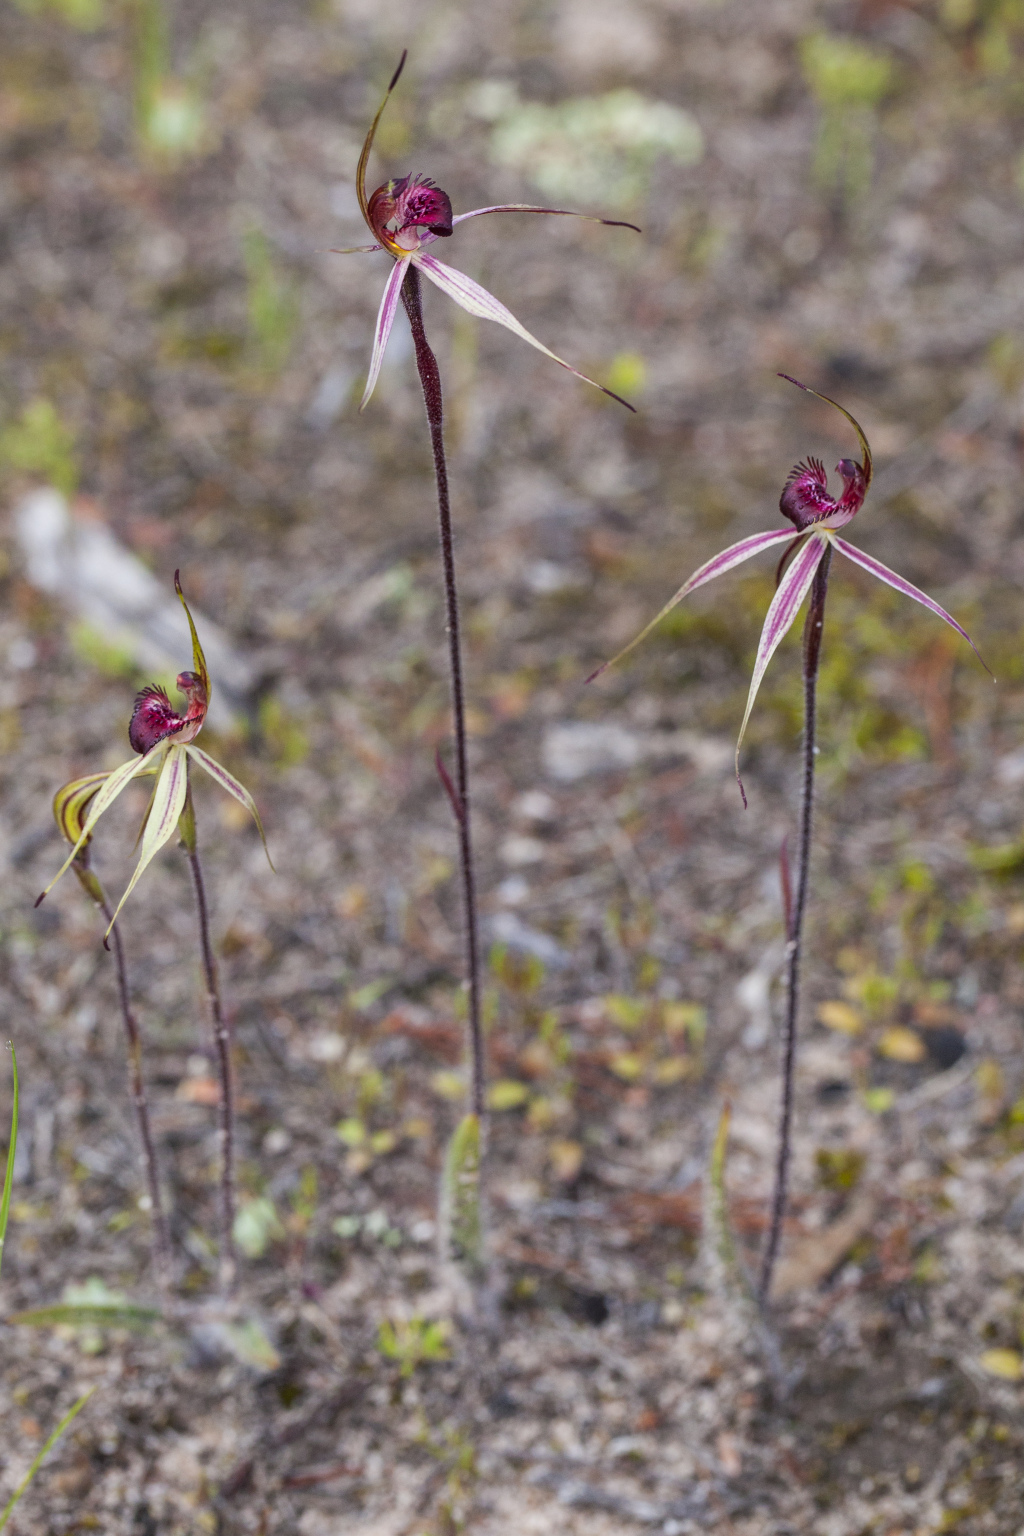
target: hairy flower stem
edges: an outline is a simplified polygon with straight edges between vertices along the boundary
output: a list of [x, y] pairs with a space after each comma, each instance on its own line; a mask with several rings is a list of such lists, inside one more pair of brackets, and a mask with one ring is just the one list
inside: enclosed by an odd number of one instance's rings
[[220, 1235], [219, 1278], [222, 1291], [227, 1295], [233, 1289], [236, 1271], [236, 1259], [233, 1235], [235, 1212], [234, 1136], [234, 1090], [230, 1032], [223, 1010], [210, 934], [209, 913], [202, 870], [198, 854], [194, 808], [189, 784], [185, 806], [180, 821], [182, 839], [189, 862], [194, 888], [204, 975], [219, 1073], [218, 1128], [221, 1158], [220, 1199]]
[[424, 332], [419, 273], [410, 265], [403, 282], [402, 299], [410, 323], [431, 440], [437, 486], [440, 544], [445, 584], [450, 677], [456, 760], [456, 782], [453, 787], [442, 769], [458, 825], [460, 849], [469, 994], [469, 1031], [471, 1058], [471, 1113], [484, 1117], [484, 1050], [480, 1011], [480, 980], [478, 923], [471, 835], [469, 782], [466, 739], [465, 700], [454, 546], [443, 435], [443, 402], [438, 364]]
[[758, 1295], [762, 1308], [768, 1304], [787, 1203], [792, 1131], [794, 1077], [798, 1015], [802, 934], [809, 886], [809, 871], [812, 839], [816, 741], [816, 696], [827, 585], [832, 551], [827, 549], [814, 577], [803, 639], [804, 718], [804, 768], [800, 819], [798, 863], [795, 897], [787, 922], [787, 999], [783, 1046], [783, 1079], [775, 1177], [769, 1229], [760, 1267]]
[[153, 1227], [154, 1266], [157, 1282], [163, 1292], [170, 1281], [171, 1244], [168, 1224], [161, 1194], [157, 1158], [142, 1067], [142, 1046], [140, 1030], [131, 1004], [124, 950], [120, 933], [105, 893], [93, 871], [89, 871], [90, 883], [98, 906], [110, 928], [122, 1017], [128, 1044], [131, 1090], [143, 1155]]

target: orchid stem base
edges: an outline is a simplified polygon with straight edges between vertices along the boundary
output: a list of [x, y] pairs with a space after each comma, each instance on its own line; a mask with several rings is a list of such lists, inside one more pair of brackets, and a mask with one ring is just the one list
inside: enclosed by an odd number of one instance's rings
[[485, 1111], [484, 1045], [481, 1018], [481, 990], [477, 904], [472, 844], [464, 680], [454, 545], [443, 434], [443, 404], [439, 369], [424, 330], [419, 273], [410, 265], [402, 284], [402, 299], [410, 323], [431, 440], [438, 497], [440, 547], [444, 577], [456, 769], [454, 786], [442, 768], [441, 776], [452, 803], [458, 830], [463, 897], [469, 1000], [469, 1036], [471, 1063], [470, 1111], [482, 1123]]
[[219, 1076], [218, 1133], [220, 1148], [220, 1226], [219, 1281], [222, 1292], [228, 1296], [233, 1289], [237, 1268], [233, 1234], [235, 1215], [234, 1124], [234, 1088], [230, 1030], [224, 1014], [210, 932], [209, 912], [202, 869], [198, 853], [193, 802], [190, 785], [185, 809], [180, 822], [183, 841], [191, 872], [195, 896], [204, 976]]
[[803, 778], [800, 818], [797, 879], [792, 902], [787, 901], [787, 986], [783, 1046], [782, 1099], [778, 1135], [774, 1186], [768, 1232], [761, 1261], [757, 1295], [762, 1308], [768, 1305], [787, 1204], [792, 1137], [794, 1085], [803, 928], [807, 903], [812, 842], [816, 748], [817, 686], [827, 585], [832, 552], [830, 547], [822, 558], [814, 578], [804, 632], [803, 663], [804, 703]]

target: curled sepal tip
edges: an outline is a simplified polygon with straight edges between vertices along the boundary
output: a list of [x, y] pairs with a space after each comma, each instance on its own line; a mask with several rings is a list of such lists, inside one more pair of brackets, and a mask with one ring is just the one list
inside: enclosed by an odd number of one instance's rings
[[211, 685], [204, 654], [190, 610], [184, 596], [180, 579], [180, 571], [176, 569], [174, 579], [175, 589], [186, 615], [191, 634], [193, 653], [194, 670], [201, 681], [208, 705], [211, 694]]
[[365, 138], [357, 168], [356, 189], [361, 210], [368, 227], [375, 233], [369, 217], [369, 203], [366, 192], [366, 169], [377, 129], [383, 113], [403, 71], [408, 51], [404, 49], [397, 67], [386, 90], [384, 97]]
[[107, 774], [104, 782], [91, 797], [80, 832], [69, 854], [60, 869], [34, 903], [36, 908], [71, 865], [86, 844], [99, 818], [135, 777], [146, 773], [152, 766], [156, 757], [167, 749], [163, 743], [158, 743], [143, 756], [130, 760]]
[[53, 809], [58, 828], [68, 843], [78, 848], [72, 866], [83, 888], [96, 905], [103, 906], [104, 894], [95, 873], [89, 868], [88, 853], [91, 832], [85, 833], [83, 841], [83, 817], [96, 794], [109, 777], [109, 771], [98, 771], [67, 783], [58, 790], [53, 800]]
[[806, 385], [785, 373], [779, 372], [777, 376], [791, 383], [796, 387], [831, 405], [843, 415], [853, 427], [857, 435], [863, 454], [864, 493], [866, 493], [871, 481], [873, 472], [873, 464], [871, 450], [863, 430], [858, 422], [848, 410], [833, 399]]

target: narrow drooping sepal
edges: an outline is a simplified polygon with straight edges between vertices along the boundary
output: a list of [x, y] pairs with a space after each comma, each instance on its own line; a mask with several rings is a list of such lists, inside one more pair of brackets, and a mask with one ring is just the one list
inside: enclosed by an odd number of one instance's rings
[[252, 816], [257, 826], [268, 861], [273, 868], [260, 815], [253, 798], [243, 785], [228, 772], [224, 767], [202, 750], [192, 745], [186, 745], [185, 751], [212, 779], [244, 806]]
[[448, 266], [429, 254], [418, 251], [411, 258], [415, 266], [449, 297], [468, 313], [478, 318], [490, 320], [503, 326], [547, 356], [578, 378], [594, 387], [635, 413], [635, 408], [626, 400], [582, 373], [552, 351], [529, 332], [505, 306], [486, 290], [465, 274]]
[[792, 530], [786, 529], [760, 533], [750, 536], [727, 548], [699, 567], [642, 631], [623, 649], [589, 676], [586, 681], [591, 682], [629, 653], [646, 638], [659, 623], [690, 593], [719, 576], [723, 575], [762, 550], [793, 539]]
[[970, 636], [962, 626], [934, 600], [903, 577], [894, 572], [879, 561], [861, 551], [836, 535], [832, 535], [832, 543], [851, 561], [904, 595], [913, 599], [942, 619], [969, 643], [981, 663], [992, 676], [991, 672]]
[[173, 745], [168, 748], [165, 762], [157, 782], [147, 820], [138, 862], [129, 884], [119, 902], [107, 930], [108, 935], [121, 910], [144, 871], [155, 856], [174, 834], [186, 799], [188, 764], [187, 749], [181, 745]]
[[370, 367], [359, 410], [364, 410], [373, 393], [380, 371], [385, 351], [399, 303], [402, 284], [412, 257], [407, 256], [395, 262], [389, 275], [377, 316]]
[[88, 839], [99, 818], [127, 786], [132, 779], [147, 772], [151, 767], [156, 756], [167, 749], [162, 743], [158, 743], [145, 756], [132, 759], [111, 771], [91, 802], [81, 832], [63, 865], [36, 901], [37, 907], [71, 865]]
[[520, 204], [491, 205], [454, 216], [453, 226], [475, 217], [495, 213], [531, 213], [548, 215], [573, 217], [611, 227], [624, 227], [642, 234], [640, 227], [627, 221], [609, 219], [598, 216], [582, 214], [574, 210], [569, 210]]
[[828, 535], [819, 531], [812, 534], [793, 559], [783, 576], [767, 613], [759, 644], [745, 710], [736, 746], [736, 776], [745, 807], [747, 802], [739, 770], [740, 751], [755, 698], [770, 660], [781, 641], [792, 625], [809, 591], [819, 564], [828, 544]]

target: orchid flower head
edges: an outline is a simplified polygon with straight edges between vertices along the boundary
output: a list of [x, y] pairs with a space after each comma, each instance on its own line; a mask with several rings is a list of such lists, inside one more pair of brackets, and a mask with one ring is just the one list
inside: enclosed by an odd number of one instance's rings
[[453, 215], [450, 197], [427, 177], [416, 173], [388, 181], [367, 194], [366, 173], [372, 147], [382, 115], [402, 73], [407, 55], [405, 50], [365, 138], [357, 167], [356, 188], [360, 209], [375, 243], [334, 252], [341, 255], [385, 250], [396, 262], [387, 281], [377, 318], [370, 366], [360, 410], [364, 409], [373, 393], [398, 307], [403, 280], [413, 266], [470, 315], [502, 325], [579, 378], [634, 411], [629, 402], [577, 370], [534, 337], [499, 300], [466, 275], [440, 261], [427, 249], [439, 239], [451, 237], [456, 226], [471, 218], [494, 213], [533, 213], [578, 217], [606, 225], [637, 230], [637, 226], [624, 221], [601, 218], [562, 209], [520, 204], [495, 205]]
[[644, 629], [624, 649], [589, 676], [588, 683], [635, 648], [680, 601], [700, 587], [766, 549], [786, 545], [778, 568], [776, 590], [764, 621], [736, 748], [736, 776], [745, 807], [747, 802], [739, 770], [740, 751], [756, 695], [772, 656], [796, 619], [826, 553], [836, 550], [884, 583], [928, 609], [967, 640], [984, 667], [989, 670], [968, 632], [938, 603], [900, 575], [838, 536], [836, 530], [850, 521], [861, 508], [871, 482], [873, 467], [870, 447], [859, 423], [844, 406], [783, 373], [778, 376], [833, 406], [854, 426], [862, 452], [862, 462], [843, 458], [836, 467], [845, 485], [840, 498], [829, 496], [824, 467], [819, 459], [809, 458], [791, 470], [780, 500], [780, 510], [798, 529], [795, 539], [792, 529], [761, 531], [726, 548], [695, 571]]
[[153, 775], [156, 779], [140, 832], [141, 850], [137, 866], [108, 926], [107, 934], [145, 869], [179, 826], [190, 792], [190, 764], [198, 765], [253, 815], [270, 862], [263, 826], [252, 795], [226, 769], [194, 744], [205, 719], [212, 691], [202, 647], [176, 571], [175, 588], [188, 619], [193, 645], [193, 670], [178, 674], [177, 687], [187, 700], [184, 712], [174, 711], [164, 690], [151, 684], [137, 695], [129, 727], [129, 737], [135, 756], [117, 768], [71, 781], [58, 791], [53, 805], [59, 827], [72, 848], [62, 867], [37, 900], [37, 907], [69, 867], [73, 866], [91, 896], [101, 902], [81, 873], [87, 869], [87, 849], [98, 820], [134, 778]]

